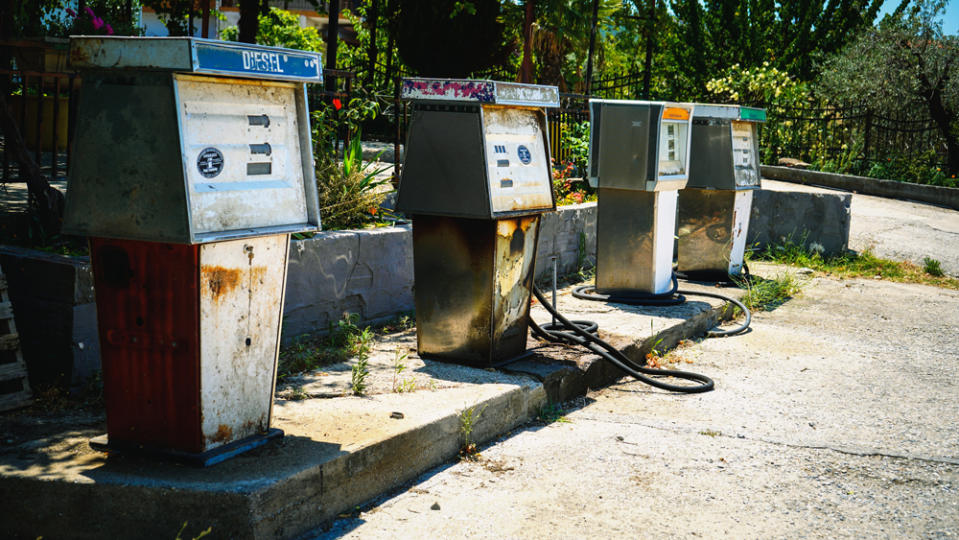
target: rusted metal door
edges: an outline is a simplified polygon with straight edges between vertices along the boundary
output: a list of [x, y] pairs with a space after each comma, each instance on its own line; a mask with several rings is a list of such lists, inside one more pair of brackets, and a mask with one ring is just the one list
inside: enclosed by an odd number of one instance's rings
[[273, 396], [285, 284], [289, 235], [278, 235], [200, 245], [199, 302], [200, 386], [201, 422], [204, 450], [266, 431], [269, 425]]

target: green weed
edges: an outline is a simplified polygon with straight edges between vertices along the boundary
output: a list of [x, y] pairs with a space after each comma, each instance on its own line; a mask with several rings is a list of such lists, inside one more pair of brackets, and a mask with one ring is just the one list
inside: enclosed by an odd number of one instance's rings
[[932, 276], [937, 277], [942, 277], [944, 274], [942, 270], [940, 261], [927, 257], [923, 258], [923, 268], [924, 272]]
[[356, 362], [351, 369], [351, 390], [354, 395], [363, 395], [367, 388], [366, 379], [369, 375], [368, 362], [368, 354], [363, 354], [358, 357]]
[[463, 444], [459, 452], [461, 457], [468, 460], [475, 460], [480, 458], [478, 448], [472, 437], [474, 427], [487, 407], [485, 405], [481, 410], [476, 411], [476, 405], [466, 408], [460, 411], [459, 415], [460, 431], [463, 437]]
[[303, 390], [302, 386], [296, 386], [286, 395], [286, 399], [293, 401], [299, 401], [309, 399], [310, 396]]
[[754, 276], [747, 280], [745, 279], [738, 282], [739, 286], [747, 291], [740, 300], [751, 311], [771, 311], [780, 306], [801, 291], [801, 281], [790, 273], [783, 273], [772, 279], [761, 278]]
[[408, 357], [408, 353], [401, 353], [399, 348], [394, 350], [393, 370], [392, 391], [396, 393], [413, 392], [416, 388], [416, 381], [413, 377], [401, 380], [398, 376], [405, 371], [406, 367], [403, 361]]
[[537, 417], [539, 421], [545, 424], [550, 424], [555, 422], [562, 423], [570, 423], [570, 420], [564, 415], [564, 411], [561, 404], [549, 402], [540, 409]]
[[[202, 531], [196, 536], [191, 538], [193, 540], [199, 540], [211, 534], [212, 526]], [[176, 535], [175, 540], [182, 540], [182, 535], [188, 524], [187, 520], [185, 521]]]
[[653, 321], [650, 321], [651, 336], [650, 339], [653, 340], [649, 351], [645, 357], [647, 366], [653, 368], [662, 368], [662, 353], [658, 348], [663, 341], [654, 330]]
[[823, 256], [821, 246], [806, 242], [806, 237], [802, 236], [798, 241], [788, 237], [776, 245], [767, 247], [764, 251], [750, 258], [809, 268], [817, 272], [842, 278], [876, 278], [899, 282], [924, 284], [959, 290], [959, 279], [944, 275], [938, 260], [926, 258], [922, 267], [908, 261], [895, 261], [878, 257], [868, 249], [858, 253], [849, 251], [839, 255]]
[[289, 376], [313, 370], [323, 366], [345, 361], [352, 357], [371, 352], [374, 333], [369, 327], [363, 328], [358, 327], [359, 314], [345, 314], [343, 319], [329, 325], [327, 336], [308, 335], [298, 336], [290, 345], [280, 348], [278, 378], [282, 380]]

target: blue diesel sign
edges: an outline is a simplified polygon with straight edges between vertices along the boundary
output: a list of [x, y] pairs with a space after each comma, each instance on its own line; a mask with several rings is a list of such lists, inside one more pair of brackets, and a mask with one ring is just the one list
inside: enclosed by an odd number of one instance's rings
[[322, 74], [320, 58], [318, 53], [261, 47], [194, 41], [195, 66], [193, 71], [230, 74], [258, 78], [281, 79], [308, 82], [322, 82]]

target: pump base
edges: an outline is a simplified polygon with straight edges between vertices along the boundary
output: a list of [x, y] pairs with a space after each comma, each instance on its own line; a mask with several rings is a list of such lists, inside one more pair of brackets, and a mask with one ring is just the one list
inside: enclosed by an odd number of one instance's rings
[[274, 439], [282, 438], [285, 434], [281, 429], [271, 428], [264, 433], [253, 435], [201, 453], [193, 453], [153, 447], [124, 441], [110, 442], [106, 434], [90, 439], [89, 443], [91, 448], [98, 451], [163, 458], [197, 467], [208, 467], [224, 461], [253, 449], [261, 446]]

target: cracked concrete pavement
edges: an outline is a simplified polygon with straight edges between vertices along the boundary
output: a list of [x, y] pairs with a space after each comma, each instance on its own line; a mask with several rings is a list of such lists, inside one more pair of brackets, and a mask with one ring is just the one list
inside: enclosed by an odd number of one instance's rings
[[[793, 538], [950, 538], [959, 536], [959, 354], [959, 292], [918, 285], [869, 280], [813, 278], [800, 295], [774, 311], [755, 314], [751, 332], [734, 338], [706, 340], [673, 352], [682, 366], [716, 378], [715, 392], [686, 396], [673, 395], [625, 380], [570, 404], [563, 421], [529, 424], [483, 449], [480, 461], [451, 464], [428, 472], [403, 491], [386, 496], [353, 517], [338, 520], [322, 537], [370, 538], [417, 537], [626, 537], [649, 538], [712, 537]], [[756, 271], [764, 276], [786, 269], [765, 264]]]

